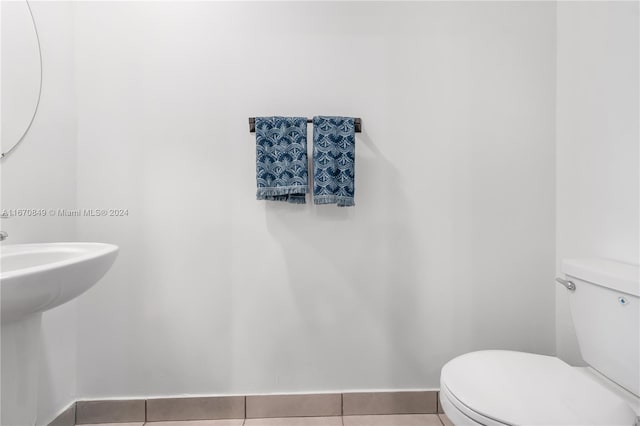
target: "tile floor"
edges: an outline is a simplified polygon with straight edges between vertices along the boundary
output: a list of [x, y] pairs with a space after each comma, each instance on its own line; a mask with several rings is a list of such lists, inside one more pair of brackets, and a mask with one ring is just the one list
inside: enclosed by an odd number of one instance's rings
[[100, 424], [94, 424], [90, 426], [217, 426], [454, 426], [444, 414], [406, 414], [404, 415], [364, 415], [321, 417], [301, 417], [250, 419], [210, 420], [188, 421], [118, 423]]

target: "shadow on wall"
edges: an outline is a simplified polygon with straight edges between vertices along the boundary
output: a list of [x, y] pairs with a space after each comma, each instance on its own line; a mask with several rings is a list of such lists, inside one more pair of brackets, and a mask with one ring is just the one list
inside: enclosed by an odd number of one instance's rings
[[293, 326], [304, 330], [305, 336], [307, 348], [291, 348], [291, 336], [285, 329], [273, 330], [278, 352], [268, 355], [275, 357], [291, 357], [289, 365], [304, 368], [292, 355], [312, 357], [306, 362], [321, 371], [343, 369], [336, 374], [338, 382], [327, 385], [338, 389], [400, 387], [411, 386], [425, 376], [425, 368], [420, 361], [419, 338], [416, 334], [419, 306], [419, 276], [416, 263], [415, 234], [409, 229], [413, 219], [397, 170], [383, 155], [364, 131], [357, 138], [356, 185], [356, 207], [340, 209], [334, 205], [292, 205], [268, 202], [265, 209], [268, 229], [273, 238], [280, 243], [287, 267], [287, 282], [290, 301], [299, 311], [300, 322]]

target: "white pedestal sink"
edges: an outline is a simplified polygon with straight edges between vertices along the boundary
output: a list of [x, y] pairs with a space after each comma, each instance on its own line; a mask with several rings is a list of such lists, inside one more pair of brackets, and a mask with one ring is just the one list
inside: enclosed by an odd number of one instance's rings
[[92, 243], [51, 243], [47, 244], [31, 244], [9, 245], [0, 247], [0, 311], [2, 344], [1, 385], [1, 425], [31, 426], [35, 423], [37, 409], [38, 371], [42, 312], [60, 305], [78, 296], [90, 288], [109, 270], [118, 253], [118, 247], [110, 244]]

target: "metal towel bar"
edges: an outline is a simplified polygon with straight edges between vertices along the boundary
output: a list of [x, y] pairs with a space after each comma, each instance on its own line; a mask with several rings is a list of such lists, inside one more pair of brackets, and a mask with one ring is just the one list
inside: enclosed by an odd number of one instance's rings
[[[354, 119], [355, 131], [357, 133], [361, 133], [362, 123], [361, 118], [356, 118]], [[251, 133], [255, 132], [255, 117], [249, 117], [249, 128]], [[307, 118], [307, 123], [311, 123], [313, 119]]]

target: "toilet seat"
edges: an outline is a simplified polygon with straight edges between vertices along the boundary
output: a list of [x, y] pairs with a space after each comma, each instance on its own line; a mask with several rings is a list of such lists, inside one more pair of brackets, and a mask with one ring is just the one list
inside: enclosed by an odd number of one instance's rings
[[602, 385], [590, 379], [556, 357], [509, 351], [481, 351], [466, 354], [452, 360], [443, 367], [441, 375], [441, 399], [446, 412], [456, 418], [460, 424], [500, 425], [612, 425], [634, 426], [637, 414], [621, 398]]
[[459, 426], [511, 426], [490, 418], [472, 410], [454, 397], [448, 389], [443, 385], [440, 390], [440, 404], [454, 425]]

